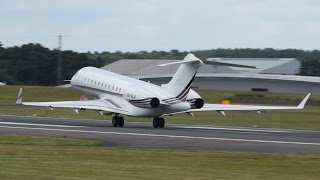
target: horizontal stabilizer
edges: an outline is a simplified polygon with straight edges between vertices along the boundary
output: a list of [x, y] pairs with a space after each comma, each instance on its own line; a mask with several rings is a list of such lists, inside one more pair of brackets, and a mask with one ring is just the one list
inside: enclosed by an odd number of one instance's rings
[[221, 59], [219, 58], [208, 58], [210, 59], [206, 59], [204, 62], [203, 60], [204, 64], [207, 64], [221, 66], [237, 67], [249, 68], [258, 69], [257, 67], [253, 66], [246, 65], [240, 64], [227, 63], [219, 61]]
[[186, 64], [190, 63], [197, 62], [201, 65], [203, 65], [203, 63], [200, 59], [196, 57], [192, 54], [188, 54], [184, 59], [183, 61], [179, 61], [168, 63], [157, 65], [161, 67], [162, 67], [170, 65], [181, 64]]

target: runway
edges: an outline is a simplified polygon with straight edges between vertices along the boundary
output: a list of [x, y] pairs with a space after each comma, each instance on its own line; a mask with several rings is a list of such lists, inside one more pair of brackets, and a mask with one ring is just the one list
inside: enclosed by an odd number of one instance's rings
[[284, 129], [270, 129], [214, 126], [198, 126], [188, 125], [166, 124], [165, 129], [154, 129], [151, 123], [133, 122], [125, 122], [125, 127], [121, 128], [114, 128], [109, 120], [84, 120], [61, 118], [54, 118], [11, 116], [2, 115], [0, 118], [0, 134], [11, 134], [34, 135], [79, 138], [101, 140], [109, 147], [130, 147], [180, 149], [211, 150], [226, 151], [266, 152], [287, 153], [305, 153], [320, 154], [320, 131], [304, 131]]

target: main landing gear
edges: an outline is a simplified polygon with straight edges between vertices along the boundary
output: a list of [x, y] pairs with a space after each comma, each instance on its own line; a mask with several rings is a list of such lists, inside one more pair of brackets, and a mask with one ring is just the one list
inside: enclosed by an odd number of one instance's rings
[[112, 119], [112, 126], [115, 127], [123, 127], [124, 123], [124, 118], [121, 116], [114, 116]]
[[165, 122], [164, 118], [154, 118], [153, 121], [153, 127], [156, 128], [164, 128]]
[[[123, 127], [124, 125], [124, 118], [121, 116], [114, 116], [112, 119], [112, 126], [115, 127]], [[165, 122], [164, 118], [161, 118], [157, 117], [153, 119], [153, 127], [156, 128], [164, 128], [165, 124]]]

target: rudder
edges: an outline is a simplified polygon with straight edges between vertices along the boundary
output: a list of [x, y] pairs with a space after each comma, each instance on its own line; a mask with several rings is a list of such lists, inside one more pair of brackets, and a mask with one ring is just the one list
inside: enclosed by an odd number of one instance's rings
[[162, 85], [162, 88], [172, 95], [174, 95], [174, 99], [185, 100], [190, 89], [196, 74], [199, 68], [199, 67], [203, 65], [203, 62], [198, 58], [192, 54], [190, 53], [185, 57], [183, 61], [180, 61], [172, 63], [165, 64], [159, 66], [164, 66], [172, 64], [181, 64], [178, 69], [177, 71], [169, 83]]

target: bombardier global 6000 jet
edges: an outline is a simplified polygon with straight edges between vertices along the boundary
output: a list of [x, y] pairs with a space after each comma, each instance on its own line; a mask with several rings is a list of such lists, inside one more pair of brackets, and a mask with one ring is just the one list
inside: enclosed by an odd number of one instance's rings
[[226, 111], [255, 111], [266, 110], [303, 109], [311, 93], [306, 96], [298, 106], [270, 106], [248, 105], [209, 104], [205, 103], [198, 93], [191, 89], [192, 83], [199, 68], [206, 63], [215, 65], [254, 68], [253, 66], [225, 63], [213, 60], [207, 60], [203, 61], [192, 54], [188, 54], [182, 61], [158, 65], [161, 66], [168, 66], [174, 64], [180, 65], [177, 71], [169, 83], [160, 86], [147, 82], [125, 76], [108, 71], [93, 67], [84, 67], [74, 74], [71, 80], [71, 86], [75, 89], [79, 91], [84, 95], [94, 96], [97, 99], [91, 100], [68, 101], [48, 102], [22, 102], [22, 89], [20, 88], [16, 103], [17, 105], [36, 106], [52, 108], [70, 108], [77, 112], [80, 110], [90, 109], [95, 110], [102, 114], [106, 112], [113, 114], [112, 123], [113, 127], [123, 127], [124, 121], [123, 115], [135, 117], [148, 117], [153, 118], [153, 128], [163, 128], [165, 124], [164, 116], [168, 115], [172, 115], [180, 113], [186, 113], [193, 116], [192, 112], [211, 111], [216, 111], [224, 115]]

